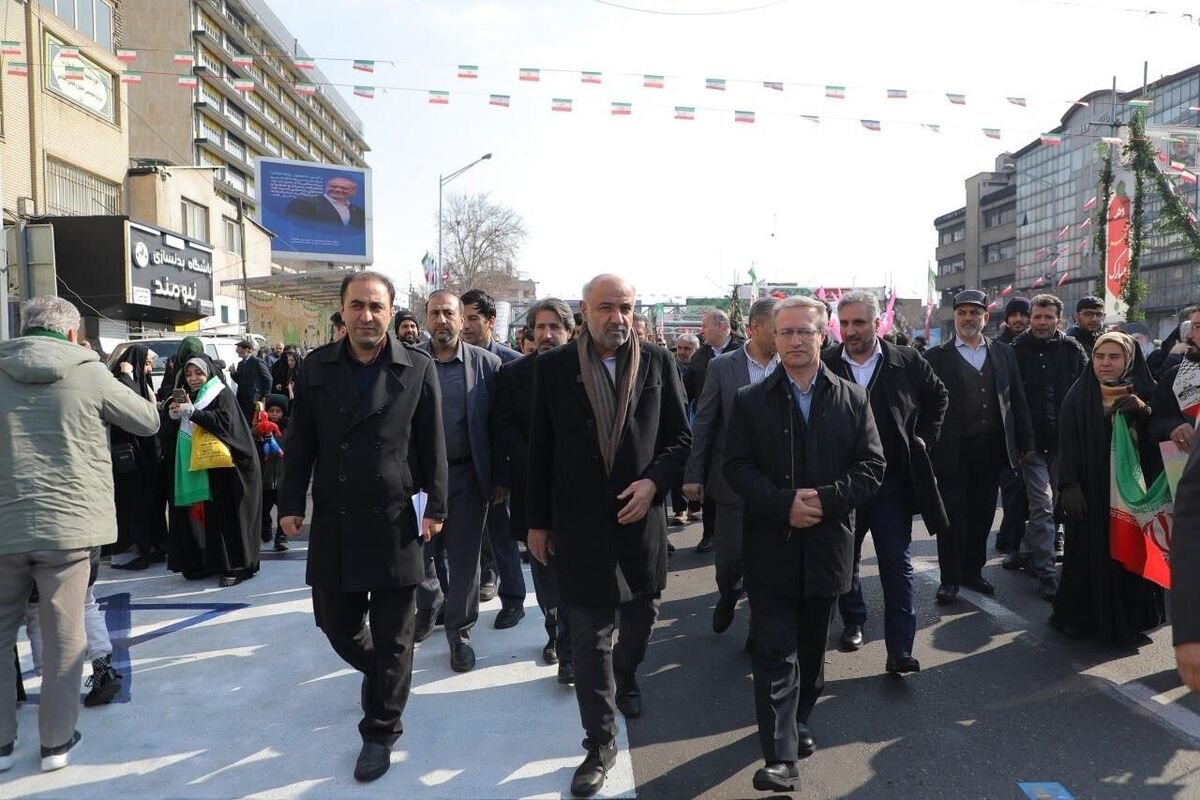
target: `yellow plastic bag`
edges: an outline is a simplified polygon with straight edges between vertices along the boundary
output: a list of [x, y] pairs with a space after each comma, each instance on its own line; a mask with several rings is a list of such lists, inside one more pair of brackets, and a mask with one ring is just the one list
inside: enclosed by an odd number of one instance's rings
[[191, 454], [189, 470], [194, 471], [218, 468], [233, 468], [234, 464], [230, 450], [218, 437], [198, 425], [194, 425], [191, 444]]

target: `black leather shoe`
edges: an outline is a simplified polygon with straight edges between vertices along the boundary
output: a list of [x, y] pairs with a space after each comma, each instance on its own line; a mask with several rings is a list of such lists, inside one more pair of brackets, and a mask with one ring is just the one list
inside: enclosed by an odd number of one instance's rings
[[428, 638], [432, 633], [436, 626], [435, 621], [435, 611], [432, 609], [421, 609], [416, 612], [414, 642], [421, 642]]
[[799, 776], [798, 769], [794, 763], [784, 762], [773, 762], [757, 770], [753, 777], [753, 788], [760, 791], [790, 792], [795, 791], [795, 781]]
[[1028, 567], [1028, 557], [1018, 552], [1011, 552], [1002, 560], [1001, 565], [1004, 569], [1017, 571], [1027, 569]]
[[495, 598], [497, 594], [498, 588], [496, 583], [492, 582], [493, 583], [484, 583], [480, 585], [479, 594], [479, 602], [484, 603], [489, 601]]
[[149, 566], [149, 562], [140, 555], [132, 560], [121, 565], [111, 564], [113, 569], [119, 569], [133, 571], [146, 570]]
[[885, 669], [890, 674], [901, 674], [920, 671], [920, 665], [919, 661], [907, 653], [888, 654]]
[[941, 605], [946, 605], [952, 603], [957, 599], [959, 592], [959, 585], [943, 583], [940, 584], [935, 596], [936, 602]]
[[558, 672], [557, 679], [560, 684], [565, 685], [573, 685], [575, 681], [575, 670], [573, 662], [569, 661], [561, 661], [558, 666]]
[[840, 638], [840, 643], [843, 650], [848, 651], [857, 651], [864, 643], [864, 639], [861, 625], [855, 624], [847, 624]]
[[816, 749], [815, 740], [811, 730], [805, 723], [798, 723], [797, 729], [798, 737], [798, 756], [802, 759], [807, 758], [814, 754]]
[[667, 548], [668, 556], [674, 553], [676, 549], [674, 545], [668, 540], [667, 543]]
[[542, 657], [545, 664], [552, 665], [558, 663], [557, 646], [557, 639], [555, 635], [551, 634], [548, 638], [548, 642], [544, 647], [542, 651]]
[[524, 610], [522, 606], [515, 605], [502, 608], [495, 619], [494, 626], [497, 629], [507, 629], [516, 626], [525, 615]]
[[472, 647], [467, 642], [460, 642], [452, 646], [451, 651], [450, 663], [453, 671], [458, 672], [466, 672], [470, 671], [474, 668], [476, 661], [476, 657]]
[[736, 607], [736, 601], [731, 601], [722, 595], [718, 600], [713, 612], [712, 624], [714, 633], [722, 633], [728, 629], [732, 623], [734, 619]]
[[600, 790], [603, 786], [608, 772], [615, 764], [617, 750], [615, 741], [602, 746], [592, 744], [589, 740], [585, 740], [583, 744], [587, 751], [587, 755], [574, 774], [571, 786], [572, 795], [583, 798], [590, 797]]
[[714, 545], [713, 542], [712, 537], [702, 537], [696, 548], [696, 553], [707, 553], [713, 550]]
[[619, 711], [628, 719], [636, 719], [641, 716], [642, 710], [640, 689], [633, 678], [623, 679], [617, 676], [616, 704]]
[[993, 585], [985, 579], [981, 577], [976, 577], [963, 582], [963, 586], [978, 592], [984, 595], [991, 596], [995, 594], [995, 589]]
[[378, 742], [364, 742], [356, 763], [354, 771], [354, 778], [360, 782], [368, 782], [376, 780], [386, 773], [390, 765], [391, 747]]

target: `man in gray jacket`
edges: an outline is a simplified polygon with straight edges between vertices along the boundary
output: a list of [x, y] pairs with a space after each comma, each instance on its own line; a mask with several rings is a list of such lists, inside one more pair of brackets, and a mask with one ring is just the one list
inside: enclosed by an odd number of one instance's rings
[[[36, 582], [40, 598], [38, 605], [43, 640], [43, 676], [39, 714], [42, 771], [64, 768], [80, 735], [75, 729], [80, 705], [80, 683], [85, 656], [84, 597], [89, 580], [89, 549], [117, 541], [117, 530], [108, 425], [116, 425], [137, 436], [151, 436], [159, 429], [159, 416], [154, 404], [120, 384], [91, 350], [80, 346], [80, 314], [73, 304], [55, 296], [30, 299], [22, 310], [22, 337], [0, 343], [0, 477], [0, 591], [0, 654], [11, 653], [30, 593]], [[13, 766], [16, 732], [15, 664], [9, 656], [0, 659], [0, 772]]]

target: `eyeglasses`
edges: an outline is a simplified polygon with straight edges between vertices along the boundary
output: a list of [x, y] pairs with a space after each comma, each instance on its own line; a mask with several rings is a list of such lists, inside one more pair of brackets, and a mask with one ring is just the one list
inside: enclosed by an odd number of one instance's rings
[[798, 337], [809, 339], [822, 335], [823, 332], [815, 329], [799, 328], [797, 329], [785, 328], [775, 330], [775, 336], [787, 339], [792, 339]]

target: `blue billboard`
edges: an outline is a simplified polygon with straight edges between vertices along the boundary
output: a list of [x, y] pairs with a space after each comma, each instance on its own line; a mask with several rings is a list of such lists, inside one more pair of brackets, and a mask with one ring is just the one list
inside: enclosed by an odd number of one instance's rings
[[346, 264], [372, 264], [371, 170], [337, 165], [328, 165], [284, 159], [258, 158], [256, 168], [256, 181], [259, 195], [260, 223], [275, 235], [272, 245], [272, 256], [279, 259], [329, 261]]

